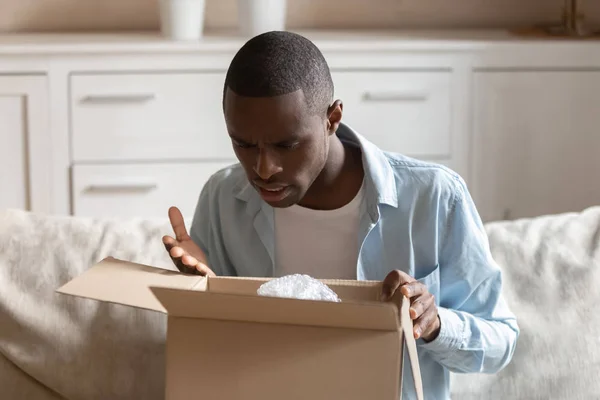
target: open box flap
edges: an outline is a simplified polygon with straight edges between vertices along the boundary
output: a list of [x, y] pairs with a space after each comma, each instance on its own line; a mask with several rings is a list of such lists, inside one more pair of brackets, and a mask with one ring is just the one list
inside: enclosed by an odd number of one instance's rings
[[356, 302], [350, 301], [338, 303], [334, 302], [289, 299], [243, 294], [220, 293], [193, 291], [151, 286], [151, 290], [167, 311], [170, 316], [180, 317], [283, 324], [343, 328], [350, 328], [389, 331], [397, 331], [399, 327], [398, 307], [392, 303], [366, 302]]
[[166, 310], [148, 288], [152, 286], [157, 286], [190, 290], [191, 289], [202, 290], [206, 282], [206, 278], [200, 276], [183, 274], [179, 272], [118, 260], [110, 257], [103, 260], [61, 287], [56, 291], [59, 293], [130, 306], [156, 311], [165, 312]]
[[408, 297], [396, 295], [396, 301], [401, 301], [400, 312], [401, 324], [404, 335], [403, 336], [403, 340], [406, 345], [408, 352], [414, 386], [417, 398], [417, 400], [424, 400], [423, 388], [417, 349], [413, 331], [414, 325], [410, 315], [410, 300]]

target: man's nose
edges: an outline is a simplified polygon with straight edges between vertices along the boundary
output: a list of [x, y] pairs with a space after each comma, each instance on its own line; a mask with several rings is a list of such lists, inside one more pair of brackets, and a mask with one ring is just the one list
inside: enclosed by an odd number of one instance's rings
[[274, 175], [282, 171], [282, 167], [279, 165], [279, 161], [277, 156], [273, 155], [268, 149], [262, 148], [259, 152], [254, 169], [255, 171], [261, 179], [267, 181]]

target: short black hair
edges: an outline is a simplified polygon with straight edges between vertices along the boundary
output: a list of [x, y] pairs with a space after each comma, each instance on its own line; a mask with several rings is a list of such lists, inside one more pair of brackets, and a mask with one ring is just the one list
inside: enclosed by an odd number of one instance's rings
[[223, 96], [224, 103], [227, 87], [237, 95], [249, 97], [271, 97], [287, 94], [302, 89], [309, 111], [316, 114], [325, 114], [333, 99], [333, 83], [328, 65], [323, 55], [316, 45], [301, 35], [285, 31], [270, 31], [254, 37], [245, 43], [234, 56], [226, 75]]

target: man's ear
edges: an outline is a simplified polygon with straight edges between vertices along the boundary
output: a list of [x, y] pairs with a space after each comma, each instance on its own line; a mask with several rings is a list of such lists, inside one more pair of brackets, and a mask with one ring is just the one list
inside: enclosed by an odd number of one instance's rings
[[335, 100], [333, 104], [328, 108], [327, 113], [327, 124], [328, 132], [330, 135], [334, 134], [337, 130], [342, 119], [343, 109], [343, 104], [341, 100]]

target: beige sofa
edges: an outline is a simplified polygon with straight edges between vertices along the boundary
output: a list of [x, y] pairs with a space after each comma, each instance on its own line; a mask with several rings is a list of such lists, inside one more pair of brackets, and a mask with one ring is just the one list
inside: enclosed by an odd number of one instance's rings
[[[16, 211], [0, 212], [0, 398], [37, 400], [56, 399], [84, 400], [103, 399], [163, 399], [163, 387], [165, 317], [161, 314], [59, 295], [53, 291], [100, 259], [110, 256], [172, 269], [159, 238], [170, 230], [167, 220], [102, 220], [46, 216]], [[504, 269], [506, 297], [518, 317], [522, 332], [513, 362], [502, 372], [493, 376], [463, 375], [453, 377], [453, 399], [600, 399], [600, 313], [595, 311], [600, 299], [600, 206], [582, 212], [509, 222], [487, 224], [491, 247], [497, 261]], [[189, 370], [190, 380], [199, 372]]]

